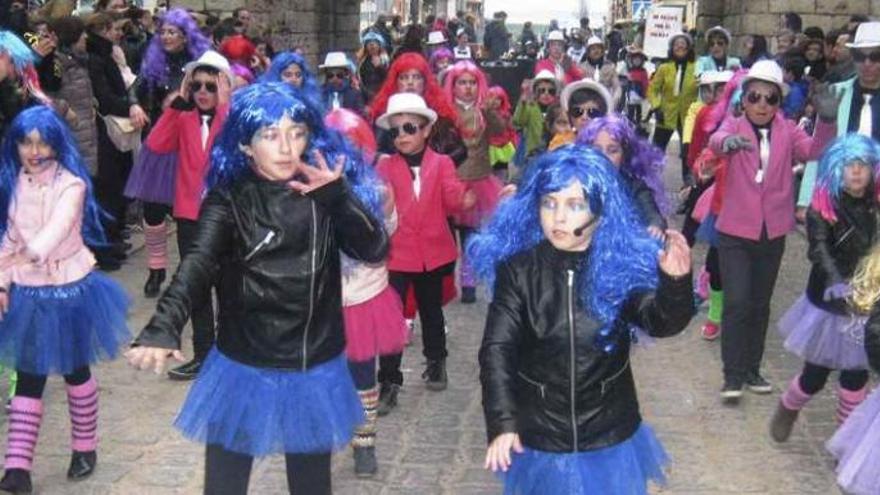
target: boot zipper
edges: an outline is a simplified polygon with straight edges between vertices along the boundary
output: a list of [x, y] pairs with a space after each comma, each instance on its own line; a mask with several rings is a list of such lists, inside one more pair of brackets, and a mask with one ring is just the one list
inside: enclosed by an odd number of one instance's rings
[[578, 436], [576, 416], [576, 363], [575, 340], [575, 332], [573, 302], [573, 288], [574, 272], [571, 270], [567, 270], [567, 284], [568, 308], [570, 343], [570, 408], [573, 442], [573, 452], [577, 452], [578, 440]]
[[309, 309], [303, 337], [303, 359], [302, 370], [307, 371], [307, 353], [308, 333], [313, 315], [314, 305], [314, 293], [315, 277], [316, 261], [317, 239], [317, 230], [316, 207], [313, 200], [311, 203], [312, 222], [311, 251], [311, 274], [309, 294]]
[[269, 244], [276, 235], [274, 231], [270, 230], [262, 240], [244, 257], [244, 261], [249, 261], [259, 251], [264, 247]]

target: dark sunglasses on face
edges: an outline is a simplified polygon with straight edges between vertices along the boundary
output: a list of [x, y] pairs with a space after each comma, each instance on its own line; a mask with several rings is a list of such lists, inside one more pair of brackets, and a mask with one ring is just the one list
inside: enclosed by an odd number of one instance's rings
[[590, 119], [595, 119], [603, 116], [604, 112], [597, 108], [593, 108], [585, 109], [582, 107], [574, 107], [569, 109], [569, 115], [573, 118], [580, 118], [586, 113]]
[[767, 104], [771, 106], [777, 106], [780, 102], [780, 96], [776, 93], [769, 95], [765, 95], [760, 93], [754, 92], [749, 92], [747, 95], [747, 99], [749, 103], [753, 104], [757, 104], [763, 99]]
[[189, 85], [189, 88], [192, 93], [195, 93], [199, 91], [204, 87], [207, 92], [212, 93], [216, 93], [218, 89], [217, 83], [212, 82], [191, 81]]
[[709, 40], [709, 46], [726, 46], [727, 44], [726, 40], [720, 39]]
[[419, 125], [409, 122], [408, 122], [399, 127], [393, 127], [389, 129], [389, 133], [392, 139], [395, 140], [402, 135], [414, 135], [425, 127], [424, 123]]
[[334, 71], [332, 72], [328, 72], [326, 76], [327, 80], [338, 79], [345, 79], [346, 75], [346, 73], [342, 71]]
[[537, 89], [536, 91], [538, 95], [548, 94], [551, 95], [555, 95], [556, 93], [556, 89], [552, 87], [542, 87]]
[[859, 50], [852, 50], [852, 57], [855, 63], [862, 63], [869, 59], [873, 63], [880, 63], [880, 51], [873, 51], [869, 53]]

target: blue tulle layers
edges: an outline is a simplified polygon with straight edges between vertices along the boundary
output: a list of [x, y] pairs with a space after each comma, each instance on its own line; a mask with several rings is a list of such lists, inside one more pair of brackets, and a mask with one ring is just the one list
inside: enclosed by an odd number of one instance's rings
[[364, 422], [364, 412], [349, 372], [344, 354], [304, 371], [257, 368], [234, 361], [214, 348], [208, 356], [175, 422], [175, 426], [188, 438], [204, 443], [221, 445], [228, 450], [258, 457], [276, 453], [309, 453], [328, 452], [346, 447], [356, 427]]

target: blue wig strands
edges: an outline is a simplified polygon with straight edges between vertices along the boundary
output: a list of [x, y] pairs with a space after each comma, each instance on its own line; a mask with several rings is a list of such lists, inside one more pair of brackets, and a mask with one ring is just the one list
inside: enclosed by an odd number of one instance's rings
[[27, 67], [36, 63], [37, 57], [30, 47], [15, 34], [9, 31], [0, 31], [0, 52], [9, 55], [16, 70], [19, 74], [23, 73]]
[[467, 246], [469, 258], [478, 275], [493, 286], [497, 266], [516, 254], [532, 248], [545, 239], [540, 223], [539, 208], [541, 197], [565, 188], [576, 180], [582, 184], [592, 211], [602, 211], [588, 249], [584, 253], [577, 279], [579, 297], [586, 311], [603, 324], [596, 345], [607, 352], [612, 351], [620, 338], [629, 336], [628, 330], [614, 325], [621, 308], [632, 291], [653, 290], [657, 284], [657, 254], [660, 244], [648, 236], [622, 182], [612, 164], [600, 153], [585, 145], [570, 145], [540, 156], [528, 169], [515, 196], [502, 201], [493, 217], [480, 233], [474, 236]]
[[326, 127], [323, 122], [323, 109], [300, 91], [285, 83], [272, 82], [252, 84], [235, 92], [227, 120], [211, 151], [211, 167], [206, 178], [207, 188], [228, 187], [240, 179], [253, 173], [250, 158], [242, 151], [241, 146], [250, 145], [256, 133], [262, 128], [273, 125], [286, 116], [295, 122], [306, 125], [309, 130], [309, 143], [300, 160], [315, 167], [313, 152], [318, 151], [323, 154], [329, 166], [334, 167], [339, 155], [344, 157], [345, 176], [354, 193], [377, 219], [382, 219], [382, 202], [378, 179], [373, 171], [364, 164], [360, 154], [352, 148], [339, 133]]
[[106, 244], [106, 239], [100, 220], [103, 213], [94, 198], [92, 183], [74, 137], [68, 127], [52, 109], [46, 106], [39, 105], [24, 110], [12, 121], [2, 145], [2, 155], [0, 155], [0, 234], [5, 233], [7, 226], [10, 205], [15, 195], [15, 190], [22, 165], [19, 157], [18, 144], [24, 140], [27, 135], [36, 130], [53, 151], [58, 164], [86, 183], [86, 194], [82, 226], [82, 235], [88, 245], [96, 246]]
[[[818, 212], [828, 221], [836, 221], [835, 209], [839, 201], [840, 195], [844, 188], [844, 172], [847, 167], [857, 163], [863, 164], [871, 168], [873, 187], [877, 187], [877, 172], [876, 168], [880, 163], [880, 145], [871, 139], [859, 134], [851, 133], [835, 139], [828, 147], [819, 159], [816, 183], [811, 205]], [[876, 188], [872, 193], [877, 194]]]
[[320, 101], [321, 93], [315, 76], [309, 67], [307, 62], [302, 56], [297, 53], [289, 51], [279, 53], [275, 56], [266, 72], [260, 77], [259, 82], [283, 82], [282, 74], [290, 65], [294, 64], [298, 66], [302, 73], [302, 86], [298, 89], [316, 101]]

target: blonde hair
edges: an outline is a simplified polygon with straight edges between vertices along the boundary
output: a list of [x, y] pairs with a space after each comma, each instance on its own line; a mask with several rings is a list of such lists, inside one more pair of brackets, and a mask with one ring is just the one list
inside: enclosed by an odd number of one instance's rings
[[851, 283], [853, 291], [850, 300], [853, 307], [860, 313], [866, 314], [870, 312], [875, 303], [880, 299], [880, 245], [876, 245], [859, 263], [853, 276]]

